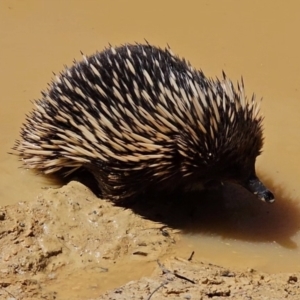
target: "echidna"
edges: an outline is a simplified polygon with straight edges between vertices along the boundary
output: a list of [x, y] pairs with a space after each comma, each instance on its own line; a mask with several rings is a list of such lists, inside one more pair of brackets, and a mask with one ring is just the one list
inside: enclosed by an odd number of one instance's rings
[[261, 153], [263, 143], [262, 120], [259, 111], [259, 104], [253, 95], [250, 100], [245, 96], [243, 79], [235, 88], [223, 71], [223, 80], [206, 78], [202, 71], [196, 70], [185, 60], [173, 54], [169, 47], [162, 49], [146, 44], [136, 44], [107, 48], [103, 52], [87, 57], [83, 55], [83, 60], [64, 70], [51, 84], [47, 91], [42, 92], [42, 99], [35, 102], [35, 109], [28, 117], [21, 131], [21, 140], [17, 141], [14, 148], [21, 157], [26, 167], [39, 170], [46, 174], [53, 173], [65, 168], [70, 172], [83, 166], [94, 175], [105, 198], [118, 202], [136, 196], [145, 191], [170, 191], [201, 183], [232, 181], [237, 182], [256, 195], [259, 199], [269, 202], [274, 202], [274, 196], [257, 178], [255, 170], [256, 157]]

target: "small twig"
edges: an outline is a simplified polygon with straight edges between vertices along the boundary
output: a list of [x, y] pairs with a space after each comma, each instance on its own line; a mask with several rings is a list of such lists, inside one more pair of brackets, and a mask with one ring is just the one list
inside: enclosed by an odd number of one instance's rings
[[151, 293], [147, 299], [148, 300], [150, 300], [154, 293], [156, 292], [162, 287], [167, 284], [168, 284], [168, 281], [163, 282], [160, 286], [159, 286]]
[[185, 280], [193, 284], [196, 284], [196, 282], [184, 276], [177, 273], [178, 272], [173, 272], [172, 274], [176, 277], [181, 279], [184, 280]]
[[195, 252], [193, 250], [189, 258], [188, 257], [188, 261], [191, 261], [193, 257]]
[[162, 264], [161, 264], [159, 260], [157, 260], [157, 262], [160, 268], [162, 269], [164, 275], [165, 274], [170, 273], [176, 277], [180, 279], [185, 280], [193, 284], [197, 283], [196, 282], [184, 276], [177, 273], [178, 272], [173, 272], [169, 270]]
[[148, 253], [141, 251], [137, 251], [133, 252], [133, 255], [137, 255], [146, 256], [148, 255]]

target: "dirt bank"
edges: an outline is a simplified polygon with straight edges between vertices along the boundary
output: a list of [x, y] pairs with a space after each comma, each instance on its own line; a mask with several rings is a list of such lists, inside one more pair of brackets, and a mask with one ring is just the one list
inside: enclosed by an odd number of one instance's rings
[[230, 270], [217, 266], [201, 262], [200, 258], [188, 257], [180, 258], [172, 256], [172, 251], [180, 237], [180, 231], [168, 227], [161, 223], [145, 219], [131, 210], [118, 207], [96, 197], [88, 188], [74, 181], [61, 188], [45, 190], [30, 202], [21, 202], [17, 204], [0, 208], [0, 271], [0, 299], [148, 299], [207, 299], [211, 298], [242, 299], [300, 299], [299, 274], [263, 274], [253, 270]]

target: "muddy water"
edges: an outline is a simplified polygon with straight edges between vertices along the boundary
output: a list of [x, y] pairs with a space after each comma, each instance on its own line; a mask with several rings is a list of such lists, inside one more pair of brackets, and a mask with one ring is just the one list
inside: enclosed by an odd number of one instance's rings
[[1, 172], [0, 195], [0, 204], [13, 204], [21, 200], [29, 200], [36, 196], [43, 187], [54, 185], [50, 181], [19, 168], [20, 164], [15, 158], [7, 154], [13, 144], [25, 115], [32, 106], [29, 100], [38, 98], [41, 91], [51, 79], [52, 71], [59, 72], [64, 64], [70, 65], [73, 58], [80, 59], [80, 51], [89, 54], [101, 49], [109, 43], [116, 44], [135, 41], [142, 42], [144, 38], [154, 44], [163, 46], [168, 42], [175, 52], [189, 59], [193, 65], [203, 69], [208, 76], [220, 75], [223, 68], [234, 81], [243, 75], [248, 94], [254, 93], [264, 97], [263, 110], [265, 117], [265, 145], [263, 155], [259, 158], [257, 167], [267, 184], [276, 191], [277, 202], [270, 207], [263, 204], [250, 204], [251, 215], [245, 204], [228, 204], [223, 211], [204, 223], [205, 230], [195, 230], [194, 234], [186, 234], [176, 250], [176, 254], [187, 255], [194, 250], [199, 259], [230, 266], [248, 266], [274, 272], [285, 271], [299, 271], [300, 245], [300, 190], [299, 186], [300, 170], [300, 133], [300, 89], [300, 43], [296, 32], [300, 25], [299, 11], [300, 4], [297, 0], [286, 3], [279, 1], [244, 1], [239, 3], [235, 1], [191, 1], [185, 6], [158, 1], [145, 2], [135, 1], [118, 3], [103, 1], [63, 1], [59, 3], [33, 0], [24, 2], [3, 0], [0, 4], [0, 144], [0, 168]]

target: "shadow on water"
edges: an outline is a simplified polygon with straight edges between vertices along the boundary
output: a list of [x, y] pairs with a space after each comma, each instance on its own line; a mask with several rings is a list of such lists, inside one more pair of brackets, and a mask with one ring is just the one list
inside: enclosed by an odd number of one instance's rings
[[[265, 203], [259, 200], [253, 195], [240, 186], [231, 184], [226, 184], [219, 190], [195, 192], [178, 195], [163, 195], [165, 194], [154, 195], [150, 194], [141, 196], [134, 202], [121, 206], [129, 209], [145, 218], [168, 225], [173, 228], [179, 229], [186, 233], [216, 234], [222, 237], [226, 238], [257, 242], [276, 242], [286, 248], [295, 249], [299, 246], [291, 239], [300, 229], [300, 206], [296, 199], [292, 199], [282, 186], [275, 185], [270, 179], [263, 178], [263, 182], [274, 192], [276, 200], [273, 204]], [[78, 180], [93, 190], [93, 192], [99, 195], [99, 191], [91, 178], [84, 172], [84, 176], [78, 176]]]
[[[130, 207], [132, 211], [146, 218], [163, 223], [174, 228], [182, 229], [185, 233], [193, 233], [216, 234], [225, 238], [237, 239], [241, 240], [259, 242], [276, 242], [286, 248], [294, 249], [299, 246], [292, 240], [292, 236], [296, 234], [300, 228], [300, 208], [295, 201], [285, 194], [284, 189], [278, 186], [272, 189], [276, 196], [276, 202], [272, 204], [268, 204], [260, 201], [253, 195], [246, 191], [240, 186], [226, 184], [220, 191], [207, 191], [191, 193], [176, 197], [150, 196], [137, 202]], [[272, 188], [272, 184], [265, 181], [268, 186]]]

